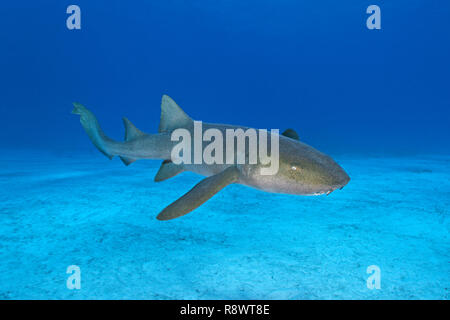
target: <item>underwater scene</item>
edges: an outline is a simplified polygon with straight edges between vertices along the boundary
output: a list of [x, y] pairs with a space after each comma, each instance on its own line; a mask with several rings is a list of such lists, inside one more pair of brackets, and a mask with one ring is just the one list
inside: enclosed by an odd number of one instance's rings
[[[0, 111], [0, 299], [113, 299], [198, 300], [421, 299], [450, 299], [450, 56], [449, 29], [450, 5], [447, 1], [403, 0], [394, 1], [192, 0], [86, 1], [23, 1], [0, 4]], [[241, 151], [238, 143], [225, 151], [229, 130], [249, 130]], [[270, 143], [264, 163], [261, 135], [265, 132]], [[238, 163], [240, 154], [248, 161], [254, 149], [257, 164]], [[225, 152], [211, 147], [223, 139]], [[225, 161], [232, 152], [234, 163]], [[252, 132], [257, 145], [252, 149]]]

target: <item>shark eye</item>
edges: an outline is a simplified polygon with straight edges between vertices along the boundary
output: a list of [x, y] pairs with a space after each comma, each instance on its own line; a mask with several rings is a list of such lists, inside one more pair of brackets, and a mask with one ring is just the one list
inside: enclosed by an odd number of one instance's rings
[[291, 165], [290, 169], [289, 171], [293, 174], [297, 175], [301, 173], [302, 172], [302, 168], [300, 166], [296, 165]]
[[291, 165], [289, 168], [288, 173], [291, 178], [295, 180], [297, 180], [301, 178], [302, 176], [301, 167], [297, 165]]

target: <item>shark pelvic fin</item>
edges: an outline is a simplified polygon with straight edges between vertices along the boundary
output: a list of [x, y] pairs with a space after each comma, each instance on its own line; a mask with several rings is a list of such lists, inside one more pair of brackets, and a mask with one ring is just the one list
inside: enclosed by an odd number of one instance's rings
[[161, 115], [159, 127], [159, 132], [169, 132], [175, 129], [180, 128], [184, 128], [188, 127], [192, 124], [193, 120], [177, 105], [173, 99], [166, 95], [163, 95], [161, 105]]
[[157, 217], [158, 220], [170, 220], [184, 215], [194, 210], [212, 197], [222, 189], [228, 185], [237, 181], [239, 172], [237, 168], [233, 166], [234, 167], [229, 167], [223, 171], [215, 175], [206, 178], [201, 181], [188, 192], [180, 198], [168, 206], [162, 211], [161, 211]]
[[298, 133], [293, 129], [289, 128], [290, 129], [286, 129], [282, 134], [282, 135], [298, 141], [300, 140]]
[[155, 182], [160, 182], [171, 178], [184, 171], [183, 165], [179, 165], [175, 164], [170, 160], [164, 160], [159, 169], [154, 179]]
[[131, 121], [124, 117], [123, 120], [125, 128], [125, 141], [129, 141], [144, 135], [144, 133], [135, 127], [131, 122]]

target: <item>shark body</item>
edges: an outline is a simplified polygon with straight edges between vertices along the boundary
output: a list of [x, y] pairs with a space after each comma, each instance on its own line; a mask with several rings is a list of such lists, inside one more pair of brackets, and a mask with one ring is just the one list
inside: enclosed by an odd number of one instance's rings
[[[125, 132], [125, 141], [121, 142], [112, 140], [105, 135], [93, 113], [79, 103], [75, 103], [72, 113], [80, 115], [80, 122], [94, 145], [110, 159], [118, 155], [127, 166], [138, 159], [162, 159], [163, 163], [155, 177], [156, 182], [168, 179], [184, 171], [191, 171], [207, 177], [183, 196], [168, 206], [156, 217], [160, 220], [167, 220], [179, 217], [192, 211], [205, 202], [226, 186], [232, 183], [238, 183], [269, 192], [303, 195], [313, 195], [328, 194], [335, 190], [344, 187], [350, 179], [346, 172], [329, 156], [300, 141], [295, 130], [289, 129], [279, 136], [279, 169], [275, 175], [262, 175], [260, 170], [263, 164], [226, 164], [176, 164], [171, 161], [171, 151], [177, 142], [171, 140], [171, 134], [175, 129], [183, 128], [192, 132], [194, 127], [194, 121], [168, 96], [164, 94], [161, 105], [161, 118], [158, 134], [146, 134], [135, 127], [128, 119], [124, 118]], [[225, 134], [226, 129], [248, 129], [247, 127], [219, 124], [203, 123], [203, 130], [214, 128]]]

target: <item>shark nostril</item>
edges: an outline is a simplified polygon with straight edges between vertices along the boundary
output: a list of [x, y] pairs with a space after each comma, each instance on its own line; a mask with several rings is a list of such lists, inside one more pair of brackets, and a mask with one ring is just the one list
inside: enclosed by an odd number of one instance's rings
[[341, 189], [345, 186], [347, 185], [350, 180], [350, 178], [346, 173], [345, 176], [341, 178], [340, 189]]

